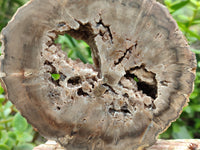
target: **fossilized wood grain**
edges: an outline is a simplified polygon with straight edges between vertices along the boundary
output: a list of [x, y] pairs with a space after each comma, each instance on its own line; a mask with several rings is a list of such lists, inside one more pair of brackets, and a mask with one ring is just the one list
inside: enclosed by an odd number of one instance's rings
[[[195, 76], [196, 65], [195, 56], [189, 49], [189, 47], [178, 27], [166, 8], [153, 0], [130, 0], [126, 1], [114, 0], [33, 0], [19, 9], [6, 28], [2, 32], [3, 53], [4, 57], [1, 62], [1, 71], [7, 75], [1, 79], [6, 86], [8, 93], [8, 99], [12, 101], [21, 112], [24, 117], [45, 137], [54, 139], [61, 143], [67, 150], [84, 149], [102, 149], [107, 150], [136, 149], [146, 147], [155, 143], [157, 135], [162, 132], [177, 118], [188, 101], [188, 98], [193, 89], [193, 83]], [[69, 34], [75, 38], [85, 40], [90, 46], [92, 50], [94, 65], [84, 64], [78, 60], [74, 61], [68, 59], [65, 53], [60, 50], [60, 46], [54, 43], [54, 41], [58, 34], [65, 34]], [[58, 81], [54, 81], [51, 77], [51, 73], [58, 73], [62, 76]], [[138, 78], [139, 82], [134, 81], [135, 76]]]

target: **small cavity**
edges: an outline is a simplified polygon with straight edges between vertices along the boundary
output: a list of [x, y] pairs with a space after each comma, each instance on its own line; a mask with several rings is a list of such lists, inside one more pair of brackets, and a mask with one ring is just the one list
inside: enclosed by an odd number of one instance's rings
[[74, 85], [78, 85], [81, 84], [81, 79], [78, 75], [77, 77], [72, 77], [68, 80], [68, 84]]
[[59, 92], [56, 90], [51, 90], [50, 92], [49, 90], [48, 96], [53, 99], [55, 98], [59, 98], [60, 96], [60, 92]]
[[60, 76], [60, 80], [63, 81], [67, 78], [66, 77], [63, 73], [59, 72]]
[[153, 103], [149, 105], [144, 104], [144, 107], [150, 110], [155, 109], [156, 109], [156, 107], [154, 103]]
[[123, 97], [129, 98], [129, 96], [126, 92], [124, 95], [123, 93]]
[[71, 134], [70, 135], [72, 136], [78, 133], [75, 131], [71, 131]]
[[129, 113], [130, 115], [131, 113], [128, 109], [126, 105], [121, 107], [121, 112], [123, 112], [125, 114]]
[[89, 96], [89, 94], [83, 91], [82, 88], [79, 88], [77, 92], [78, 95], [81, 96]]
[[61, 110], [61, 109], [58, 105], [57, 108], [56, 106], [57, 110]]
[[59, 22], [57, 25], [57, 27], [62, 27], [66, 25], [66, 23], [64, 22]]
[[153, 98], [154, 99], [156, 99], [157, 95], [157, 87], [154, 85], [150, 85], [144, 82], [137, 82], [138, 90], [144, 91], [142, 92], [149, 96]]
[[116, 114], [114, 113], [116, 112], [125, 114], [124, 115], [125, 117], [127, 114], [131, 114], [131, 113], [128, 108], [127, 104], [123, 106], [118, 110], [117, 111], [114, 107], [114, 105], [112, 102], [111, 105], [113, 107], [109, 108], [108, 112], [112, 115]]
[[[133, 79], [136, 81], [137, 85], [139, 91], [141, 91], [148, 96], [149, 96], [154, 99], [158, 98], [157, 97], [157, 86], [155, 77], [155, 74], [154, 74], [150, 72], [150, 73], [142, 66], [143, 67], [139, 67], [133, 68], [129, 71], [126, 71], [126, 73], [124, 77], [125, 77], [130, 80]], [[129, 73], [132, 72], [134, 70], [138, 69], [137, 70], [141, 69], [150, 74], [152, 75], [153, 74], [154, 76], [152, 77], [155, 82], [155, 84], [150, 84], [144, 81], [142, 81], [140, 77], [135, 75], [134, 73]]]
[[113, 108], [109, 108], [109, 112], [111, 115], [115, 115], [113, 114], [117, 111]]

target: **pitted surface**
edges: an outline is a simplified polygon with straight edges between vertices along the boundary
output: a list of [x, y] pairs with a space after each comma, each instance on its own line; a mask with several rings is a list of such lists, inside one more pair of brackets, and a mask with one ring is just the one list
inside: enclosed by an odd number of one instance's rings
[[[196, 63], [194, 54], [190, 50], [182, 34], [178, 29], [177, 25], [170, 15], [165, 7], [153, 0], [132, 0], [126, 1], [114, 0], [79, 0], [75, 1], [71, 0], [56, 1], [52, 0], [33, 0], [18, 11], [13, 19], [2, 32], [2, 39], [4, 55], [2, 62], [2, 70], [6, 75], [3, 79], [8, 91], [8, 97], [17, 107], [32, 125], [44, 136], [48, 138], [54, 138], [69, 150], [80, 149], [118, 150], [125, 149], [136, 149], [146, 147], [153, 144], [156, 140], [157, 135], [163, 131], [178, 117], [182, 110], [183, 106], [187, 103], [189, 95], [192, 92], [195, 75]], [[84, 64], [79, 60], [70, 60], [55, 41], [58, 35], [67, 33], [75, 38], [85, 40], [91, 47], [94, 65], [88, 64]], [[51, 74], [60, 74], [59, 80], [53, 80]]]

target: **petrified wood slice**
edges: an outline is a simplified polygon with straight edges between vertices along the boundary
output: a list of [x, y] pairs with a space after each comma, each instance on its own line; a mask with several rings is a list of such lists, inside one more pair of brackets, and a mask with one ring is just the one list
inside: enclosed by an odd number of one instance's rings
[[[157, 135], [162, 132], [169, 126], [171, 122], [178, 118], [183, 108], [187, 103], [189, 95], [192, 92], [196, 66], [195, 56], [190, 50], [182, 34], [178, 29], [177, 25], [165, 7], [153, 0], [42, 0], [33, 0], [20, 9], [2, 32], [2, 38], [4, 57], [1, 62], [1, 70], [6, 75], [2, 79], [8, 91], [8, 97], [16, 106], [27, 119], [43, 136], [56, 140], [69, 150], [84, 149], [106, 150], [137, 149], [149, 146], [155, 143]], [[66, 33], [78, 39], [85, 40], [90, 46], [92, 50], [94, 65], [84, 64], [78, 60], [74, 61], [68, 59], [66, 55], [54, 41], [57, 36]], [[55, 82], [50, 75], [54, 73], [59, 73], [61, 77]]]

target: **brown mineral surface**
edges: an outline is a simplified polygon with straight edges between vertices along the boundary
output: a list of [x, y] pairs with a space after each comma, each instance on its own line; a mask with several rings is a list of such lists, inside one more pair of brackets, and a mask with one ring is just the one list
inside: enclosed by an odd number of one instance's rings
[[[58, 141], [61, 145], [69, 150], [129, 150], [147, 147], [155, 143], [158, 135], [169, 127], [170, 123], [179, 117], [183, 107], [187, 104], [189, 96], [193, 89], [193, 83], [195, 76], [196, 64], [195, 55], [190, 51], [187, 43], [176, 23], [170, 15], [167, 8], [153, 0], [36, 0], [32, 0], [17, 11], [13, 18], [1, 33], [1, 39], [3, 46], [3, 58], [1, 61], [1, 70], [5, 76], [1, 78], [7, 90], [8, 99], [12, 101], [24, 116], [44, 137]], [[84, 64], [79, 60], [71, 60], [61, 49], [59, 45], [54, 42], [58, 35], [68, 34], [77, 39], [81, 39], [87, 42], [91, 48], [94, 65], [88, 64]], [[59, 80], [54, 81], [50, 74], [60, 74]]]

